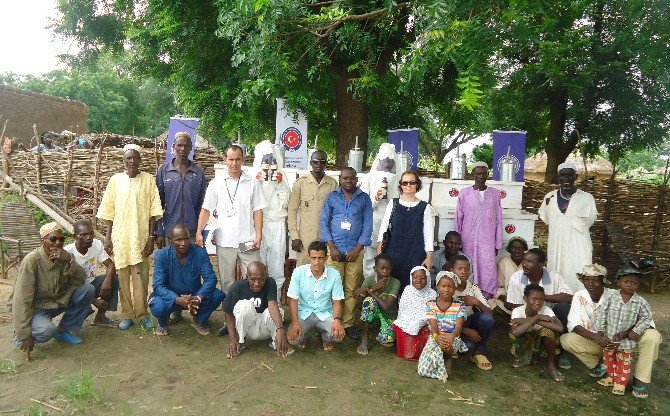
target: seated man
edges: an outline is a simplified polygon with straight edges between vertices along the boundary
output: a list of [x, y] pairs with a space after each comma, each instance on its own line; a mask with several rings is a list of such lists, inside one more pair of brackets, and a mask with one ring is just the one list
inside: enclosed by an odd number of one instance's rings
[[[562, 335], [560, 341], [563, 348], [574, 355], [589, 368], [589, 375], [595, 378], [603, 377], [607, 374], [602, 361], [603, 348], [612, 346], [612, 342], [605, 336], [597, 333], [594, 329], [596, 311], [607, 297], [616, 290], [605, 288], [607, 270], [603, 266], [596, 264], [585, 265], [579, 277], [585, 288], [576, 292], [573, 297], [572, 304], [568, 317], [568, 333]], [[646, 385], [650, 383], [653, 362], [658, 359], [658, 353], [661, 340], [661, 335], [652, 320], [652, 326], [643, 331], [638, 341], [637, 348], [639, 355], [633, 372], [634, 378], [632, 384], [634, 395], [638, 397], [646, 397], [648, 393]]]
[[[89, 313], [95, 290], [91, 284], [85, 283], [86, 273], [73, 259], [72, 255], [63, 249], [64, 236], [61, 228], [56, 222], [44, 224], [40, 229], [41, 247], [35, 249], [24, 258], [20, 265], [12, 297], [12, 307], [14, 331], [14, 343], [27, 353], [29, 358], [35, 342], [42, 343], [54, 338], [70, 344], [77, 344], [83, 341], [71, 332], [78, 332]], [[52, 319], [60, 314], [64, 314], [57, 326], [52, 323]]]
[[216, 288], [217, 279], [205, 248], [191, 244], [190, 235], [186, 224], [180, 223], [173, 227], [170, 236], [172, 245], [157, 251], [154, 258], [153, 291], [150, 296], [149, 305], [151, 312], [158, 320], [158, 325], [154, 332], [158, 335], [167, 335], [170, 313], [179, 311], [187, 310], [192, 317], [192, 325], [200, 335], [206, 335], [210, 333], [207, 323], [211, 314], [221, 303], [225, 296], [223, 292]]
[[342, 320], [344, 293], [342, 281], [338, 271], [332, 267], [326, 265], [328, 247], [325, 242], [315, 241], [308, 246], [308, 256], [310, 264], [297, 267], [293, 272], [287, 295], [289, 299], [290, 312], [292, 320], [288, 337], [291, 343], [301, 349], [306, 348], [307, 334], [311, 329], [317, 328], [322, 332], [323, 348], [326, 352], [334, 349], [332, 341], [341, 341], [344, 336], [344, 329], [342, 325]]
[[284, 311], [279, 306], [277, 299], [277, 286], [274, 278], [268, 279], [268, 272], [266, 266], [260, 262], [254, 261], [247, 268], [246, 279], [237, 281], [232, 284], [222, 306], [226, 319], [226, 325], [229, 330], [230, 343], [228, 348], [227, 357], [232, 358], [237, 356], [244, 350], [245, 339], [258, 340], [271, 339], [270, 347], [276, 351], [280, 357], [284, 357], [294, 352], [287, 344], [286, 329], [283, 324]]
[[[86, 283], [92, 284], [95, 289], [93, 304], [98, 310], [92, 325], [114, 328], [118, 327], [118, 322], [106, 317], [107, 310], [116, 311], [118, 300], [118, 280], [115, 267], [113, 262], [104, 249], [102, 242], [94, 237], [93, 226], [89, 220], [83, 219], [74, 223], [74, 236], [75, 242], [64, 247], [87, 274]], [[105, 265], [106, 271], [104, 275], [97, 275], [97, 271], [100, 264]]]
[[[435, 281], [436, 275], [441, 271], [451, 271], [453, 266], [452, 262], [454, 257], [458, 255], [465, 255], [462, 251], [462, 236], [456, 231], [453, 230], [446, 233], [443, 242], [444, 247], [438, 250], [433, 253], [433, 268], [431, 269], [432, 281]], [[472, 281], [472, 274], [471, 272], [470, 280]]]

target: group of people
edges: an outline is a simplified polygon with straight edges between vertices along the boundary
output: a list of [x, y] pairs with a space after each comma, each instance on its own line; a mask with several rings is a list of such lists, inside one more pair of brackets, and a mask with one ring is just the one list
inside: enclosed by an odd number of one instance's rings
[[[587, 238], [596, 213], [592, 196], [574, 189], [575, 166], [560, 166], [561, 187], [543, 200], [539, 216], [549, 224], [549, 256], [515, 237], [505, 247], [511, 256], [495, 261], [502, 244], [500, 192], [487, 186], [488, 166], [474, 164], [475, 185], [459, 192], [455, 231], [446, 234], [443, 249], [434, 252], [434, 218], [431, 206], [416, 196], [423, 186], [417, 172], [395, 172], [394, 152], [381, 149], [367, 183], [359, 185], [355, 169], [342, 168], [338, 182], [325, 174], [327, 155], [321, 150], [310, 155], [311, 171], [289, 188], [281, 170], [281, 154], [267, 141], [256, 146], [255, 177], [243, 171], [244, 150], [233, 144], [225, 151], [226, 172], [207, 183], [203, 170], [188, 157], [193, 147], [189, 134], [177, 133], [171, 150], [174, 157], [157, 169], [156, 176], [140, 171], [142, 149], [133, 143], [124, 147], [124, 171], [111, 177], [96, 215], [106, 226], [104, 242], [95, 238], [93, 225], [87, 219], [74, 223], [74, 243], [64, 246], [63, 230], [53, 222], [40, 228], [42, 245], [22, 261], [11, 301], [14, 319], [14, 343], [29, 354], [36, 343], [54, 338], [70, 344], [82, 343], [79, 333], [86, 318], [95, 312], [92, 324], [126, 330], [136, 324], [165, 336], [186, 310], [195, 331], [202, 335], [210, 334], [209, 317], [221, 306], [226, 323], [217, 333], [228, 336], [227, 358], [242, 354], [247, 340], [270, 340], [269, 347], [283, 357], [307, 347], [312, 329], [320, 331], [322, 348], [330, 352], [345, 336], [357, 342], [357, 353], [368, 355], [371, 330], [379, 343], [406, 359], [417, 360], [420, 375], [445, 380], [450, 375], [452, 358], [464, 354], [481, 370], [492, 370], [486, 346], [496, 324], [494, 308], [510, 314], [510, 334], [515, 367], [523, 367], [546, 355], [548, 372], [555, 381], [565, 380], [559, 369], [571, 365], [565, 352], [572, 353], [590, 368], [589, 372], [620, 395], [629, 383], [637, 397], [645, 397], [661, 338], [655, 329], [648, 303], [636, 293], [640, 272], [627, 269], [616, 274], [620, 291], [603, 288], [608, 273], [585, 256], [568, 254], [584, 248], [577, 240]], [[287, 233], [298, 260], [286, 286], [284, 272]], [[203, 246], [209, 239], [216, 247], [218, 277]], [[154, 254], [153, 291], [149, 294], [149, 255]], [[122, 321], [110, 319], [106, 311], [115, 311], [120, 302]], [[632, 351], [641, 352], [631, 381]], [[283, 302], [288, 304], [291, 325], [285, 326]], [[63, 317], [56, 326], [51, 320], [62, 313]], [[216, 226], [209, 230], [210, 217], [216, 218]], [[589, 259], [574, 271], [576, 261]], [[574, 273], [572, 281], [560, 269]]]

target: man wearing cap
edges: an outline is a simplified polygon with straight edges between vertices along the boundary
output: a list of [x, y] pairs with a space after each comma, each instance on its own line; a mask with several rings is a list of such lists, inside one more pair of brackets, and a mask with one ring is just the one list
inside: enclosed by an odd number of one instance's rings
[[[14, 327], [14, 344], [30, 355], [35, 342], [42, 343], [54, 338], [70, 344], [77, 344], [83, 341], [72, 332], [79, 332], [84, 321], [90, 312], [95, 290], [91, 284], [85, 283], [87, 276], [84, 270], [79, 266], [70, 253], [63, 249], [63, 232], [59, 225], [53, 222], [43, 225], [40, 230], [41, 245], [26, 256], [20, 265], [11, 301]], [[52, 323], [52, 319], [60, 314], [64, 314], [57, 326]]]
[[476, 162], [471, 170], [475, 182], [473, 186], [461, 190], [458, 196], [455, 223], [456, 230], [462, 237], [463, 251], [471, 260], [471, 268], [474, 278], [474, 283], [478, 285], [487, 299], [494, 297], [498, 287], [496, 257], [498, 251], [502, 246], [502, 211], [500, 193], [498, 189], [489, 187], [485, 184], [488, 177], [488, 165], [483, 162]]
[[576, 291], [584, 288], [577, 276], [585, 265], [592, 263], [592, 256], [593, 248], [589, 229], [597, 218], [597, 211], [593, 195], [575, 188], [575, 182], [577, 175], [577, 169], [574, 163], [567, 162], [558, 165], [559, 183], [559, 188], [546, 194], [538, 211], [540, 219], [548, 226], [549, 232], [547, 245], [548, 257], [547, 267], [551, 270], [556, 270], [563, 276], [572, 290]]
[[[590, 369], [589, 374], [593, 377], [601, 377], [607, 374], [601, 360], [603, 348], [615, 345], [603, 335], [594, 331], [596, 311], [611, 292], [615, 292], [617, 290], [605, 288], [607, 270], [599, 264], [589, 264], [584, 267], [578, 276], [585, 287], [574, 294], [568, 318], [567, 333], [562, 335], [560, 341], [562, 347], [567, 351], [573, 354]], [[635, 379], [634, 383], [650, 383], [653, 362], [658, 358], [659, 347], [662, 340], [659, 332], [652, 321], [652, 326], [644, 331], [641, 335], [637, 347], [639, 357], [636, 363], [634, 373]], [[627, 268], [619, 270], [616, 274], [617, 278], [631, 274], [639, 274], [639, 270]]]
[[156, 220], [160, 219], [163, 213], [158, 190], [154, 176], [140, 171], [141, 159], [141, 148], [135, 144], [127, 144], [122, 151], [125, 171], [114, 175], [110, 178], [97, 213], [97, 217], [106, 221], [106, 238], [104, 244], [105, 250], [112, 257], [118, 273], [121, 310], [124, 319], [119, 325], [119, 329], [126, 330], [137, 320], [147, 330], [153, 329], [153, 324], [149, 315], [148, 306], [149, 263], [148, 256], [152, 254], [154, 247], [154, 229]]
[[186, 132], [178, 132], [175, 136], [170, 155], [165, 163], [158, 168], [156, 174], [156, 182], [164, 214], [162, 218], [156, 221], [155, 231], [157, 247], [160, 249], [170, 244], [170, 232], [176, 224], [183, 223], [188, 227], [189, 233], [195, 242], [198, 218], [201, 210], [207, 186], [207, 182], [203, 169], [188, 158], [193, 148], [191, 136]]

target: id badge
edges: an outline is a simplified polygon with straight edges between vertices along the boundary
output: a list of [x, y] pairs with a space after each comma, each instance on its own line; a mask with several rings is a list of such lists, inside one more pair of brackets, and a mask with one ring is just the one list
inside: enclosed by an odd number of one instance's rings
[[229, 217], [234, 217], [236, 214], [236, 212], [234, 208], [228, 208], [226, 212], [226, 216]]
[[341, 229], [344, 230], [351, 230], [351, 223], [346, 220], [341, 222]]

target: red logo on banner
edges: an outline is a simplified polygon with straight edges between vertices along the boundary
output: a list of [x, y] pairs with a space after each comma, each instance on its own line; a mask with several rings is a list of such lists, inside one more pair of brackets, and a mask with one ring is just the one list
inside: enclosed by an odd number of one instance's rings
[[501, 199], [504, 199], [505, 198], [507, 194], [506, 191], [502, 190], [500, 190], [500, 195]]
[[516, 229], [515, 225], [511, 224], [509, 224], [505, 226], [504, 230], [509, 234], [515, 233]]
[[457, 197], [459, 193], [459, 192], [456, 188], [452, 188], [449, 192], [449, 195], [452, 197]]
[[282, 133], [280, 137], [285, 146], [285, 149], [290, 152], [295, 151], [302, 145], [302, 136], [301, 131], [294, 127], [289, 127]]

